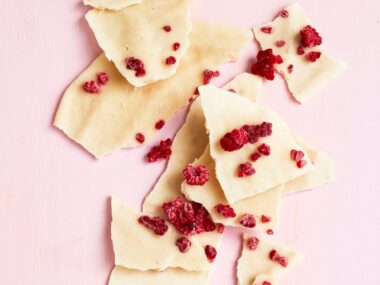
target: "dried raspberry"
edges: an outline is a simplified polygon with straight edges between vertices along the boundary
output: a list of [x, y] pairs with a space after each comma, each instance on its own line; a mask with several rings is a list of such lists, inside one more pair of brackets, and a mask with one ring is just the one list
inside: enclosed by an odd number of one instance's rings
[[305, 160], [299, 160], [301, 161], [297, 161], [297, 166], [298, 168], [302, 168], [307, 165], [307, 161]]
[[284, 9], [285, 10], [280, 11], [279, 16], [284, 18], [288, 18], [289, 14], [289, 12], [288, 11]]
[[165, 222], [165, 220], [160, 217], [156, 216], [157, 217], [141, 216], [138, 220], [139, 223], [152, 230], [153, 230], [156, 235], [163, 235], [167, 232], [168, 228], [168, 227]]
[[207, 183], [209, 179], [209, 172], [206, 167], [202, 165], [194, 166], [190, 164], [188, 164], [183, 171], [183, 176], [185, 177], [187, 184], [192, 185], [203, 185]]
[[241, 149], [244, 145], [248, 143], [248, 135], [246, 131], [242, 128], [240, 129], [235, 129], [228, 133], [224, 135], [220, 142], [221, 147], [226, 151], [230, 152]]
[[231, 89], [228, 90], [229, 92], [236, 93], [236, 90], [231, 88]]
[[222, 224], [218, 224], [217, 227], [217, 232], [221, 234], [224, 232], [225, 226]]
[[109, 79], [108, 75], [104, 72], [101, 72], [97, 74], [97, 82], [101, 85], [106, 85], [109, 80]]
[[262, 285], [271, 285], [273, 284], [267, 281], [263, 281]]
[[276, 44], [276, 47], [280, 48], [284, 46], [285, 46], [286, 42], [282, 40], [278, 40], [280, 41], [276, 41], [275, 46]]
[[193, 93], [195, 95], [200, 95], [198, 87], [197, 86]]
[[193, 235], [198, 234], [204, 232], [210, 232], [215, 230], [216, 226], [213, 222], [209, 214], [205, 208], [201, 204], [194, 202], [188, 202], [180, 197], [176, 197], [173, 201], [169, 202], [163, 204], [162, 208], [166, 215], [170, 223], [181, 233], [187, 235]]
[[266, 143], [262, 144], [258, 147], [258, 151], [262, 154], [266, 156], [269, 156], [270, 154], [270, 146], [265, 144]]
[[217, 255], [217, 251], [216, 250], [213, 246], [209, 245], [206, 245], [205, 249], [205, 253], [207, 257], [210, 262], [213, 262]]
[[304, 152], [300, 151], [299, 151], [292, 149], [290, 153], [291, 159], [294, 161], [298, 162], [298, 161], [302, 160], [302, 159], [304, 156]]
[[175, 42], [173, 45], [173, 50], [175, 51], [179, 50], [181, 46], [179, 42]]
[[309, 25], [305, 26], [300, 32], [301, 36], [301, 44], [304, 46], [302, 47], [310, 48], [321, 45], [322, 43], [322, 39], [319, 34], [314, 28]]
[[191, 244], [192, 244], [190, 240], [185, 237], [180, 237], [182, 238], [178, 238], [176, 242], [177, 247], [178, 247], [180, 252], [183, 253], [187, 252], [191, 246]]
[[250, 214], [246, 213], [240, 218], [240, 219], [239, 223], [243, 226], [245, 227], [252, 228], [256, 226], [256, 221], [254, 216]]
[[243, 128], [247, 133], [249, 143], [253, 144], [255, 143], [261, 138], [269, 136], [272, 134], [272, 124], [267, 122], [264, 122], [259, 125], [244, 125]]
[[261, 222], [264, 223], [269, 223], [271, 221], [271, 217], [263, 215], [261, 217]]
[[176, 58], [173, 56], [168, 56], [170, 57], [166, 58], [166, 62], [165, 60], [166, 65], [172, 65], [176, 63]]
[[238, 177], [242, 177], [251, 176], [256, 173], [255, 169], [253, 168], [251, 163], [250, 162], [246, 162], [239, 165], [238, 172]]
[[170, 156], [172, 152], [171, 150], [172, 140], [169, 138], [165, 140], [166, 141], [161, 140], [159, 145], [157, 146], [152, 147], [148, 154], [147, 153], [148, 162], [153, 163], [151, 162], [155, 162], [160, 159], [168, 159]]
[[88, 93], [95, 94], [100, 93], [100, 85], [96, 82], [92, 80], [91, 81], [85, 82], [82, 87]]
[[314, 62], [318, 60], [321, 56], [321, 52], [317, 52], [314, 51], [310, 52], [306, 55], [306, 60], [309, 62]]
[[218, 214], [222, 215], [225, 218], [231, 218], [236, 217], [236, 214], [234, 210], [230, 205], [218, 204], [215, 208]]
[[272, 229], [268, 229], [267, 232], [268, 235], [273, 235], [274, 233]]
[[281, 64], [283, 61], [281, 56], [279, 55], [274, 55], [272, 49], [267, 49], [265, 50], [260, 50], [257, 55], [257, 62], [253, 64], [251, 68], [251, 72], [256, 75], [266, 78], [268, 80], [273, 80], [274, 78], [274, 64]]
[[303, 46], [299, 46], [297, 49], [297, 54], [300, 55], [304, 55], [305, 53], [304, 47]]
[[250, 157], [253, 162], [257, 161], [261, 156], [261, 154], [257, 152], [256, 152], [252, 154], [251, 155]]
[[261, 30], [263, 33], [270, 34], [273, 32], [273, 28], [269, 26], [264, 26], [266, 27], [262, 27]]
[[249, 239], [248, 237], [247, 243], [247, 247], [251, 250], [256, 250], [258, 246], [259, 242], [259, 239], [256, 237], [250, 237]]
[[170, 25], [165, 25], [163, 28], [164, 31], [167, 32], [171, 32], [172, 28]]
[[269, 254], [269, 258], [273, 261], [279, 263], [281, 266], [286, 267], [287, 267], [288, 263], [287, 259], [283, 256], [280, 255], [275, 249], [271, 250]]
[[204, 85], [209, 84], [212, 79], [220, 76], [220, 72], [216, 70], [216, 71], [209, 70], [205, 70], [203, 75], [204, 75], [203, 83]]
[[290, 64], [287, 69], [289, 74], [291, 74], [292, 73], [294, 68], [293, 64]]
[[155, 129], [159, 130], [162, 129], [165, 124], [165, 121], [164, 120], [160, 120], [156, 122], [155, 125]]
[[141, 133], [137, 133], [135, 137], [135, 138], [138, 142], [142, 144], [142, 142], [143, 144], [145, 140], [145, 136]]
[[137, 77], [141, 77], [146, 75], [146, 70], [145, 72], [144, 64], [141, 60], [134, 57], [129, 57], [125, 60], [126, 64], [126, 68], [129, 70], [131, 70], [135, 71], [135, 76]]

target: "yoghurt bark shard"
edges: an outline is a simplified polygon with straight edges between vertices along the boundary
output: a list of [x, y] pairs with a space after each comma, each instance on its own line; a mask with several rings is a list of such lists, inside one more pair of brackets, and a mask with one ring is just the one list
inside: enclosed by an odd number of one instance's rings
[[113, 270], [108, 284], [111, 285], [152, 285], [150, 284], [163, 285], [173, 284], [180, 285], [194, 285], [192, 284], [207, 285], [208, 271], [187, 271], [182, 269], [174, 268], [170, 268], [163, 271], [155, 271], [151, 270], [147, 271], [141, 271], [137, 270], [129, 269], [119, 266], [115, 266]]
[[[141, 4], [132, 6], [118, 11], [99, 10], [93, 9], [86, 14], [86, 18], [95, 35], [99, 45], [104, 51], [107, 59], [113, 62], [118, 70], [127, 80], [130, 84], [136, 87], [141, 87], [170, 77], [174, 75], [183, 57], [187, 51], [189, 46], [189, 36], [191, 31], [192, 25], [190, 20], [191, 0], [144, 0]], [[181, 48], [174, 52], [172, 48], [174, 42], [180, 42]], [[168, 65], [166, 59], [175, 57], [175, 63]], [[163, 27], [170, 27], [171, 31], [167, 32]]]
[[[302, 255], [283, 245], [267, 240], [260, 238], [257, 247], [253, 250], [249, 249], [247, 245], [248, 239], [252, 236], [245, 233], [243, 240], [243, 247], [242, 254], [238, 262], [237, 274], [238, 278], [238, 285], [256, 285], [254, 281], [264, 276], [269, 276], [274, 279], [275, 279], [292, 269], [293, 269], [296, 264], [301, 261]], [[273, 250], [277, 255], [273, 257]], [[281, 264], [278, 260], [282, 257]], [[256, 266], [252, 266], [253, 263]]]
[[[112, 63], [107, 60], [104, 54], [100, 55], [67, 89], [62, 99], [55, 117], [54, 125], [96, 157], [99, 158], [123, 148], [139, 147], [141, 143], [136, 140], [136, 133], [144, 134], [145, 143], [149, 143], [158, 131], [154, 126], [158, 120], [166, 121], [176, 112], [188, 103], [188, 99], [192, 96], [195, 87], [202, 84], [203, 72], [208, 69], [216, 69], [225, 62], [236, 60], [244, 46], [253, 38], [249, 30], [204, 23], [194, 24], [190, 37], [193, 44], [188, 50], [174, 76], [166, 80], [160, 81], [137, 89], [123, 78]], [[82, 87], [85, 82], [93, 80], [94, 76], [100, 72], [106, 72], [109, 78], [107, 85], [103, 86], [100, 94], [95, 96], [84, 91]], [[218, 45], [213, 44], [218, 41]]]
[[[291, 93], [298, 102], [303, 103], [307, 101], [325, 85], [338, 76], [346, 67], [346, 63], [340, 60], [332, 59], [323, 49], [323, 44], [320, 36], [310, 25], [310, 21], [305, 15], [301, 8], [298, 4], [294, 4], [283, 10], [288, 12], [287, 18], [279, 15], [274, 21], [254, 28], [255, 37], [263, 50], [268, 49], [272, 49], [274, 54], [282, 56], [283, 64], [275, 65], [275, 69], [283, 76]], [[265, 33], [261, 30], [265, 27], [272, 27], [272, 33]], [[303, 41], [301, 34], [301, 30], [306, 31], [309, 36]]]
[[130, 6], [133, 5], [141, 3], [144, 0], [84, 0], [83, 3], [97, 9], [105, 9], [117, 11]]
[[[313, 169], [310, 159], [306, 153], [305, 157], [306, 165], [302, 168], [298, 168], [290, 158], [289, 155], [291, 149], [298, 149], [303, 150], [303, 148], [296, 143], [287, 125], [278, 115], [268, 108], [259, 105], [235, 94], [208, 85], [199, 88], [201, 95], [201, 103], [206, 119], [206, 127], [209, 133], [210, 151], [211, 156], [215, 161], [215, 170], [217, 178], [229, 203], [234, 203], [238, 201], [258, 194], [266, 191], [274, 187], [292, 180], [307, 173]], [[263, 122], [272, 123], [272, 134], [264, 138], [255, 143], [246, 143], [241, 149], [234, 151], [227, 151], [222, 148], [221, 141], [225, 134], [235, 129], [241, 129], [245, 124], [253, 125], [263, 124]], [[266, 156], [253, 163], [256, 172], [254, 175], [241, 178], [236, 174], [236, 170], [239, 165], [249, 159], [252, 153], [256, 152], [262, 143], [270, 146], [270, 156]]]

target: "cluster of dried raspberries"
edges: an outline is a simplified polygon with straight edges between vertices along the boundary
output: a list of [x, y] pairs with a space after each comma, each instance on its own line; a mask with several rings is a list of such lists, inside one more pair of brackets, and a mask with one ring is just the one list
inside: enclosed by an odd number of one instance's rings
[[166, 224], [165, 220], [160, 217], [156, 216], [157, 217], [141, 216], [138, 220], [139, 223], [152, 230], [153, 230], [156, 235], [163, 235], [167, 232], [168, 228], [168, 227]]
[[194, 166], [194, 165], [189, 164], [184, 168], [183, 173], [183, 175], [188, 185], [199, 185], [201, 186], [207, 183], [209, 179], [209, 172], [205, 166], [201, 165]]
[[181, 233], [185, 235], [193, 235], [198, 234], [204, 232], [210, 232], [215, 230], [216, 226], [212, 220], [208, 212], [201, 204], [194, 202], [186, 202], [182, 197], [178, 197], [170, 202], [164, 203], [162, 207], [170, 223], [174, 225], [177, 230]]
[[286, 258], [286, 257], [280, 255], [275, 249], [271, 250], [269, 254], [269, 258], [273, 261], [278, 263], [282, 266], [287, 268], [288, 262]]
[[274, 55], [272, 49], [268, 49], [264, 50], [260, 50], [257, 55], [257, 62], [253, 64], [251, 68], [251, 72], [256, 75], [260, 76], [268, 80], [273, 80], [274, 78], [274, 71], [275, 73], [274, 65], [283, 63], [283, 58], [279, 55]]
[[142, 77], [146, 75], [146, 71], [144, 67], [144, 63], [139, 59], [131, 56], [125, 60], [126, 65], [126, 69], [135, 71], [135, 76], [138, 77]]
[[247, 246], [251, 251], [252, 249], [252, 251], [257, 249], [259, 243], [259, 239], [256, 237], [250, 237], [251, 238], [248, 238], [247, 242]]
[[306, 164], [307, 166], [307, 161], [302, 159], [304, 158], [304, 152], [292, 149], [290, 153], [291, 160], [295, 161], [298, 168], [303, 168]]
[[245, 213], [240, 219], [239, 223], [243, 226], [249, 228], [254, 228], [256, 225], [256, 221], [255, 217], [251, 214]]
[[108, 75], [104, 72], [101, 72], [97, 74], [97, 81], [92, 80], [90, 81], [85, 82], [82, 86], [83, 89], [88, 93], [95, 94], [99, 94], [101, 90], [101, 86], [104, 85], [106, 85], [108, 83], [109, 79]]
[[255, 125], [244, 125], [243, 128], [247, 132], [248, 136], [248, 141], [252, 144], [256, 143], [260, 138], [266, 137], [271, 135], [272, 133], [272, 124], [268, 122], [263, 122], [263, 123]]
[[222, 215], [225, 218], [231, 218], [236, 217], [236, 214], [234, 210], [230, 205], [218, 204], [215, 208], [218, 214]]
[[218, 70], [214, 71], [210, 70], [205, 70], [203, 74], [204, 76], [203, 83], [204, 85], [209, 84], [212, 79], [220, 76], [220, 72]]
[[217, 251], [216, 251], [215, 247], [211, 246], [212, 245], [207, 245], [205, 248], [205, 253], [207, 257], [210, 262], [213, 262], [217, 255]]
[[[318, 46], [322, 44], [322, 38], [316, 30], [316, 29], [309, 25], [305, 26], [300, 32], [301, 37], [299, 49], [298, 47], [297, 51], [297, 55], [301, 55], [305, 54], [305, 48], [312, 48]], [[321, 52], [317, 51], [312, 51], [308, 53], [307, 53], [305, 57], [307, 61], [311, 62], [315, 62], [316, 61], [320, 58], [321, 54]]]
[[161, 140], [159, 145], [157, 146], [152, 147], [148, 154], [147, 155], [148, 162], [153, 163], [151, 162], [155, 162], [160, 159], [168, 159], [170, 156], [172, 152], [171, 150], [172, 140], [169, 138], [165, 140]]
[[180, 237], [182, 238], [178, 238], [176, 242], [177, 247], [178, 247], [180, 252], [183, 253], [187, 252], [191, 246], [191, 244], [192, 244], [190, 240], [185, 237]]

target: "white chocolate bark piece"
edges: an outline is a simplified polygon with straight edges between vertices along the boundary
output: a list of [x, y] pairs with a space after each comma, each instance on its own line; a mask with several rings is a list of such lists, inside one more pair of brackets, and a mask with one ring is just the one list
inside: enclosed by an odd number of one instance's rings
[[[93, 9], [86, 14], [86, 18], [95, 35], [99, 45], [104, 51], [107, 58], [112, 61], [121, 74], [126, 78], [129, 83], [136, 87], [141, 87], [160, 80], [166, 79], [174, 75], [181, 61], [189, 46], [189, 36], [191, 29], [190, 13], [191, 7], [191, 0], [145, 0], [140, 4], [116, 12], [112, 11]], [[145, 76], [136, 76], [136, 71], [127, 69], [126, 64], [126, 58], [133, 57], [142, 61], [146, 72]], [[166, 59], [170, 56], [174, 56], [177, 61], [170, 65], [166, 64]], [[173, 44], [177, 42], [181, 44], [180, 48], [176, 51], [173, 50]], [[171, 31], [167, 32], [162, 28], [165, 26], [171, 26]]]
[[[181, 253], [175, 243], [177, 239], [181, 236], [171, 224], [167, 223], [169, 229], [163, 236], [155, 235], [154, 232], [138, 222], [138, 218], [145, 214], [135, 212], [124, 205], [117, 198], [112, 198], [112, 221], [111, 232], [115, 257], [115, 264], [126, 268], [144, 271], [149, 270], [164, 270], [168, 268], [181, 268], [188, 271], [206, 271], [210, 269], [210, 263], [207, 258], [204, 251], [204, 246], [198, 239], [200, 235], [192, 237], [187, 237], [193, 242], [187, 253]], [[212, 234], [218, 235], [216, 232]]]
[[[300, 30], [310, 24], [310, 20], [306, 17], [301, 8], [298, 4], [293, 4], [285, 9], [290, 15], [286, 18], [279, 16], [274, 21], [254, 28], [254, 33], [263, 50], [272, 48], [274, 54], [281, 55], [284, 61], [282, 64], [275, 65], [276, 70], [283, 76], [287, 83], [289, 90], [298, 102], [303, 103], [309, 99], [314, 94], [340, 74], [346, 67], [346, 63], [340, 60], [336, 60], [332, 58], [322, 49], [323, 45], [312, 48], [307, 48], [304, 55], [298, 55], [297, 50], [300, 45]], [[319, 51], [322, 53], [320, 58], [315, 62], [308, 62], [304, 56], [310, 51]], [[272, 27], [272, 34], [262, 32], [260, 28], [268, 26]], [[285, 41], [285, 46], [281, 47], [276, 46], [276, 41]], [[288, 68], [291, 64], [293, 66], [291, 74], [288, 72]]]
[[[207, 168], [210, 174], [209, 180], [204, 186], [188, 185], [185, 180], [182, 185], [182, 191], [188, 199], [202, 204], [209, 212], [214, 222], [223, 224], [227, 226], [240, 227], [244, 228], [239, 222], [242, 215], [246, 213], [254, 215], [256, 220], [256, 226], [252, 229], [260, 231], [266, 231], [270, 229], [275, 230], [278, 228], [280, 214], [280, 204], [282, 196], [283, 185], [278, 186], [265, 192], [259, 194], [252, 197], [241, 200], [230, 205], [234, 210], [236, 214], [236, 218], [224, 218], [222, 215], [218, 214], [215, 208], [218, 204], [229, 204], [225, 197], [224, 193], [215, 175], [215, 165], [214, 161], [211, 157], [209, 147], [207, 148], [201, 157], [192, 164], [197, 165], [202, 165]], [[271, 221], [267, 223], [261, 223], [261, 215], [264, 215], [271, 218]]]
[[[252, 236], [245, 234], [243, 240], [243, 247], [242, 254], [238, 262], [237, 274], [238, 278], [238, 285], [252, 285], [256, 278], [263, 275], [270, 276], [274, 279], [290, 270], [302, 259], [302, 255], [283, 245], [267, 240], [259, 238], [258, 247], [254, 250], [250, 250], [247, 246], [247, 239]], [[281, 266], [279, 263], [273, 261], [269, 258], [269, 254], [273, 249], [286, 258], [288, 263], [286, 267]]]
[[[145, 143], [149, 143], [157, 132], [154, 126], [158, 120], [168, 120], [174, 113], [187, 104], [196, 87], [202, 83], [203, 71], [207, 69], [213, 70], [228, 61], [237, 59], [242, 48], [248, 43], [252, 36], [248, 30], [203, 23], [194, 24], [191, 34], [192, 44], [182, 61], [175, 75], [169, 79], [136, 89], [123, 78], [112, 63], [108, 61], [104, 55], [100, 56], [72, 83], [63, 96], [53, 124], [60, 129], [68, 136], [98, 158], [123, 148], [137, 147], [141, 144], [135, 140], [136, 133], [140, 132], [145, 135]], [[94, 80], [98, 72], [107, 72], [110, 81], [102, 87], [101, 94], [97, 95], [86, 93], [81, 86], [87, 81]], [[218, 41], [218, 45], [213, 44]]]
[[261, 89], [263, 81], [261, 77], [251, 74], [247, 73], [243, 73], [238, 75], [232, 80], [223, 87], [224, 90], [235, 92], [234, 91], [238, 94], [252, 101], [257, 102], [261, 93]]
[[333, 162], [329, 156], [323, 152], [316, 149], [312, 147], [299, 136], [293, 133], [293, 137], [297, 142], [300, 145], [305, 149], [311, 160], [315, 169], [306, 174], [286, 183], [284, 189], [283, 194], [285, 195], [296, 192], [300, 191], [313, 189], [321, 186], [327, 183], [332, 181], [334, 178], [334, 171]]
[[266, 284], [263, 282], [268, 282], [272, 285], [277, 285], [279, 284], [276, 279], [272, 276], [264, 274], [257, 276], [252, 284], [253, 285], [261, 285]]
[[84, 0], [83, 4], [91, 6], [94, 8], [101, 9], [105, 9], [117, 11], [132, 5], [138, 4], [142, 2], [142, 0]]
[[[210, 151], [211, 156], [215, 161], [216, 176], [223, 190], [227, 200], [231, 204], [243, 199], [253, 196], [266, 191], [280, 184], [285, 183], [305, 174], [313, 169], [310, 159], [306, 153], [304, 159], [308, 163], [302, 168], [298, 168], [295, 162], [290, 159], [290, 150], [295, 149], [307, 152], [295, 142], [287, 125], [278, 115], [268, 108], [259, 105], [252, 102], [245, 98], [209, 85], [199, 87], [201, 103], [206, 119], [206, 127], [209, 131]], [[260, 124], [263, 122], [268, 122], [272, 123], [272, 135], [261, 139], [255, 144], [247, 144], [239, 150], [229, 152], [222, 149], [220, 141], [225, 134], [244, 125]], [[238, 177], [237, 173], [239, 164], [250, 161], [250, 155], [257, 150], [263, 142], [271, 147], [271, 152], [269, 156], [263, 156], [252, 165], [256, 171], [254, 175], [246, 177]]]
[[163, 271], [142, 271], [124, 268], [117, 265], [113, 270], [108, 284], [111, 285], [168, 285], [174, 284], [177, 285], [207, 285], [208, 273], [203, 271], [187, 271], [175, 268], [170, 268]]

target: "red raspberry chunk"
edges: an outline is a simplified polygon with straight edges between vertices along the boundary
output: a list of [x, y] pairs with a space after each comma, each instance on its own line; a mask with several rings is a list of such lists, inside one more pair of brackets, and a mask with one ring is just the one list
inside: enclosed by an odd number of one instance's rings
[[164, 120], [160, 120], [156, 122], [155, 125], [155, 129], [159, 130], [162, 129], [165, 124], [165, 121]]
[[289, 16], [289, 12], [288, 11], [284, 9], [285, 10], [280, 11], [279, 16], [284, 18], [288, 18]]
[[268, 235], [273, 235], [274, 233], [272, 229], [268, 229], [267, 232]]
[[212, 79], [220, 76], [220, 72], [216, 70], [216, 71], [209, 70], [205, 70], [203, 74], [204, 76], [203, 83], [204, 85], [209, 84]]
[[191, 246], [191, 241], [185, 237], [181, 237], [176, 240], [176, 244], [179, 249], [180, 252], [183, 253], [187, 252]]
[[257, 161], [261, 156], [262, 155], [258, 152], [254, 152], [250, 157], [253, 162]]
[[273, 32], [273, 28], [270, 26], [264, 26], [266, 27], [262, 27], [261, 30], [263, 33], [270, 34]]
[[142, 142], [143, 144], [145, 140], [145, 136], [141, 133], [137, 133], [135, 137], [135, 138], [138, 142], [142, 144]]
[[209, 179], [209, 172], [206, 167], [202, 165], [194, 166], [190, 164], [188, 164], [183, 171], [183, 175], [186, 180], [187, 184], [192, 185], [199, 185], [201, 186], [207, 183]]
[[240, 221], [239, 221], [242, 226], [249, 228], [254, 228], [256, 226], [256, 222], [255, 217], [251, 214], [245, 213], [240, 219]]
[[291, 74], [293, 72], [294, 68], [293, 64], [290, 64], [287, 69], [289, 74]]
[[153, 230], [156, 235], [163, 235], [167, 232], [168, 228], [168, 227], [165, 222], [165, 220], [160, 217], [156, 216], [157, 217], [141, 216], [138, 220], [139, 223], [152, 230]]
[[130, 56], [125, 60], [126, 64], [126, 68], [129, 70], [131, 70], [135, 71], [135, 76], [138, 77], [142, 77], [146, 75], [146, 70], [145, 72], [144, 64], [140, 59]]
[[274, 55], [272, 49], [268, 49], [264, 50], [260, 50], [258, 53], [257, 58], [257, 62], [253, 64], [251, 68], [251, 72], [256, 75], [260, 76], [267, 79], [268, 80], [273, 80], [274, 78], [274, 74], [275, 70], [274, 68], [274, 64], [279, 64], [283, 63], [282, 57], [279, 55]]
[[108, 75], [104, 72], [101, 72], [97, 74], [97, 80], [100, 85], [106, 85], [108, 83], [109, 79]]
[[214, 247], [210, 245], [206, 245], [205, 249], [205, 253], [207, 257], [210, 262], [213, 262], [217, 255], [217, 251], [216, 251], [215, 247]]
[[161, 140], [159, 145], [157, 146], [152, 147], [148, 154], [147, 155], [148, 162], [153, 163], [151, 162], [155, 162], [160, 159], [168, 159], [170, 156], [172, 152], [171, 150], [172, 140], [169, 138], [165, 140]]
[[271, 217], [264, 215], [262, 215], [261, 218], [261, 222], [264, 223], [269, 223], [271, 221]]
[[100, 85], [96, 82], [92, 80], [91, 81], [85, 82], [82, 87], [87, 93], [96, 94], [100, 93]]
[[287, 268], [288, 262], [286, 258], [286, 257], [280, 255], [275, 249], [271, 250], [269, 254], [269, 258], [273, 261], [278, 263], [282, 266]]
[[316, 62], [321, 56], [321, 52], [311, 51], [313, 52], [308, 52], [310, 53], [306, 54], [306, 60], [309, 62]]
[[301, 161], [297, 161], [297, 166], [298, 168], [302, 168], [307, 165], [307, 161], [305, 160], [299, 160]]
[[258, 149], [258, 151], [262, 154], [266, 156], [269, 156], [270, 154], [270, 150], [271, 150], [270, 146], [265, 144], [261, 144]]
[[278, 40], [280, 41], [276, 41], [275, 46], [276, 44], [276, 47], [280, 48], [285, 46], [286, 44], [286, 42], [282, 40]]
[[218, 224], [217, 227], [217, 232], [221, 234], [224, 232], [225, 226], [222, 224]]
[[259, 239], [256, 237], [250, 237], [251, 238], [248, 238], [247, 242], [247, 246], [251, 251], [252, 249], [252, 251], [257, 249], [259, 243]]
[[222, 215], [225, 218], [232, 218], [236, 216], [236, 214], [234, 210], [230, 205], [218, 204], [215, 208], [218, 214]]
[[268, 281], [263, 281], [262, 285], [273, 285]]
[[297, 54], [300, 55], [304, 55], [305, 54], [305, 50], [303, 46], [299, 46], [297, 49]]
[[238, 177], [242, 177], [251, 176], [255, 174], [256, 172], [256, 170], [255, 170], [250, 162], [246, 162], [239, 165], [238, 172]]
[[272, 134], [272, 124], [267, 122], [264, 122], [258, 125], [244, 125], [243, 128], [247, 133], [249, 143], [253, 144], [255, 143], [261, 138], [269, 136]]
[[163, 28], [164, 31], [167, 32], [171, 32], [172, 31], [172, 27], [169, 25], [165, 25]]
[[235, 129], [228, 133], [224, 135], [224, 137], [220, 140], [220, 144], [222, 148], [226, 151], [230, 152], [241, 149], [244, 145], [248, 143], [248, 135], [246, 131], [242, 128], [238, 129]]
[[179, 42], [175, 42], [173, 45], [173, 50], [175, 51], [179, 50], [181, 46]]
[[305, 26], [300, 32], [301, 36], [301, 44], [306, 48], [310, 48], [321, 45], [322, 43], [322, 39], [318, 32], [317, 32], [315, 28], [314, 28], [309, 25]]
[[298, 161], [302, 160], [304, 156], [304, 152], [293, 149], [292, 148], [290, 155], [292, 160], [297, 162]]
[[166, 58], [166, 62], [165, 60], [166, 65], [172, 65], [176, 63], [176, 58], [173, 56], [168, 56], [170, 57]]

